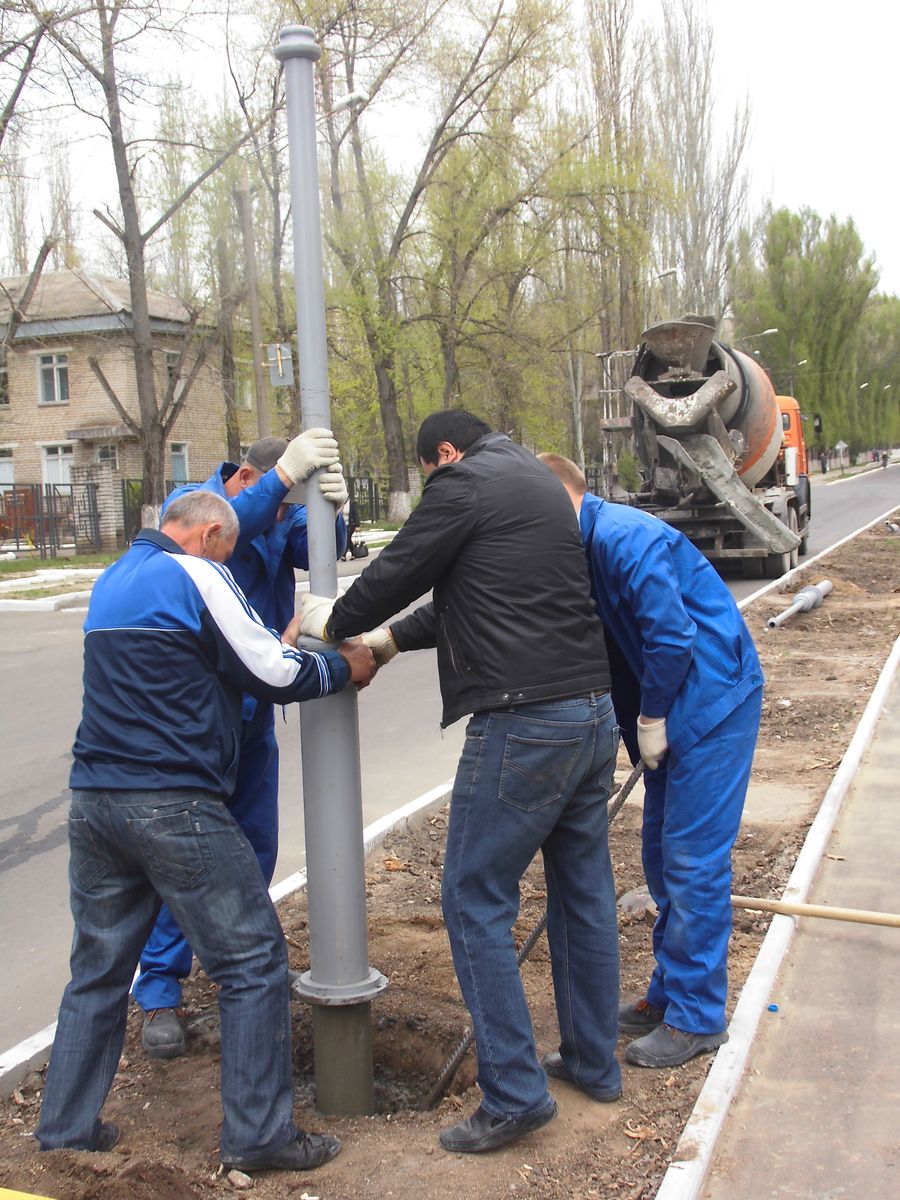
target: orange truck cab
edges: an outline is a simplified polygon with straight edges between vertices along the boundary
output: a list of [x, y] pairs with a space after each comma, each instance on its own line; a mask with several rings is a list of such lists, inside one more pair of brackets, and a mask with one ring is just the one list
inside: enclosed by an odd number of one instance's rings
[[[791, 475], [790, 460], [794, 458], [796, 475], [808, 476], [808, 462], [799, 404], [795, 398], [788, 396], [775, 396], [781, 414], [783, 435], [782, 455], [787, 473]], [[794, 454], [786, 453], [793, 450]]]

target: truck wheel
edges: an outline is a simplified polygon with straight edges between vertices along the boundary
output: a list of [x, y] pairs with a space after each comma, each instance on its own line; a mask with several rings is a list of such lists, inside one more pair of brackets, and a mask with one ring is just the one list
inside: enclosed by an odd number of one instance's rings
[[[769, 555], [765, 560], [765, 577], [769, 579], [777, 579], [798, 565], [798, 551], [796, 547], [793, 551]], [[788, 519], [786, 523], [791, 532], [796, 534], [798, 530], [798, 521], [795, 507], [788, 510]]]
[[757, 580], [763, 578], [766, 560], [760, 557], [748, 558], [742, 560], [742, 572], [744, 579], [751, 580]]

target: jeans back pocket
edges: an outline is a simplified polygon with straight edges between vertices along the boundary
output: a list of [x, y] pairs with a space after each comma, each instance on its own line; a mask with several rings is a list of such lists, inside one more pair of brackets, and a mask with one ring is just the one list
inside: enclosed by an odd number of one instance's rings
[[213, 853], [198, 816], [187, 809], [156, 812], [145, 818], [129, 818], [128, 824], [138, 850], [152, 879], [157, 876], [179, 887], [192, 887], [206, 875], [213, 863]]
[[507, 734], [499, 783], [499, 799], [523, 811], [533, 811], [559, 800], [570, 787], [570, 780], [582, 750], [582, 738], [564, 739], [539, 739]]

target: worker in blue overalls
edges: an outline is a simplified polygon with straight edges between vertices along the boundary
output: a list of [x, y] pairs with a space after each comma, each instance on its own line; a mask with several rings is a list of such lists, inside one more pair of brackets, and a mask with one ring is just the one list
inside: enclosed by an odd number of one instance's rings
[[[265, 625], [282, 631], [293, 617], [295, 602], [295, 568], [308, 569], [306, 506], [285, 501], [293, 484], [303, 482], [320, 467], [319, 487], [338, 512], [348, 499], [336, 443], [330, 431], [312, 429], [290, 441], [270, 436], [251, 444], [241, 465], [223, 462], [203, 484], [189, 484], [175, 490], [165, 503], [198, 488], [212, 491], [230, 501], [240, 521], [240, 536], [227, 566]], [[278, 748], [275, 733], [273, 704], [244, 695], [239, 766], [229, 809], [252, 845], [267, 885], [274, 874], [278, 845]], [[145, 1014], [142, 1036], [143, 1049], [151, 1058], [175, 1058], [185, 1051], [185, 1032], [177, 1011], [181, 1001], [181, 980], [190, 973], [193, 952], [165, 905], [141, 956], [140, 972], [132, 993]], [[339, 514], [336, 519], [336, 548], [339, 559], [345, 548], [346, 526]]]
[[575, 506], [588, 558], [595, 602], [607, 635], [614, 703], [623, 738], [634, 763], [640, 756], [645, 762], [642, 861], [648, 888], [659, 910], [652, 938], [656, 965], [645, 996], [619, 1008], [620, 1031], [640, 1036], [626, 1047], [626, 1060], [644, 1067], [673, 1067], [726, 1042], [727, 948], [731, 930], [731, 851], [738, 832], [760, 720], [763, 676], [754, 644], [732, 596], [711, 565], [681, 533], [640, 509], [589, 496], [584, 475], [572, 461], [553, 454], [539, 456], [560, 478]]

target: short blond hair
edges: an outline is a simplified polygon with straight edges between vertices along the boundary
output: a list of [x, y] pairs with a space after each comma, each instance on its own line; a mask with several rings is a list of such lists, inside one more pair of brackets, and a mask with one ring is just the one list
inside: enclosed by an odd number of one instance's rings
[[576, 494], [583, 495], [588, 491], [587, 481], [585, 475], [575, 462], [557, 453], [547, 452], [536, 455], [538, 459], [542, 462], [566, 485], [572, 489]]

